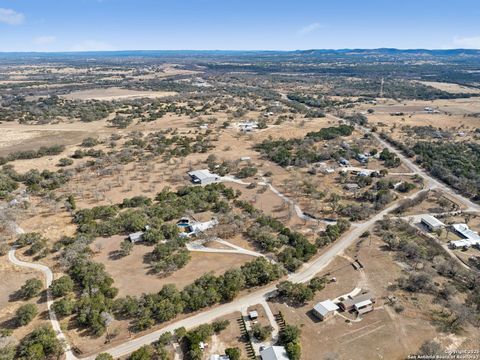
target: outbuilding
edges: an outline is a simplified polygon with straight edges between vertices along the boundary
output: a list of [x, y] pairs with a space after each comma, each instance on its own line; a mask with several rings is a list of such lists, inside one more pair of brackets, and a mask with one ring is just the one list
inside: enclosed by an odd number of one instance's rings
[[128, 238], [131, 243], [136, 243], [140, 241], [142, 241], [143, 235], [144, 233], [141, 231], [133, 233], [132, 233], [128, 235]]
[[217, 182], [220, 180], [220, 176], [216, 174], [212, 173], [209, 170], [205, 169], [203, 170], [197, 170], [189, 172], [188, 173], [193, 183], [203, 185], [212, 183]]
[[289, 358], [284, 347], [282, 346], [270, 346], [260, 351], [260, 355], [262, 360], [289, 360]]
[[320, 302], [315, 305], [312, 310], [313, 314], [321, 320], [323, 321], [333, 317], [335, 311], [339, 310], [339, 308], [333, 301], [329, 300], [325, 300], [325, 301]]
[[430, 231], [435, 231], [444, 227], [446, 225], [433, 216], [429, 215], [423, 215], [421, 219], [421, 223], [427, 227]]

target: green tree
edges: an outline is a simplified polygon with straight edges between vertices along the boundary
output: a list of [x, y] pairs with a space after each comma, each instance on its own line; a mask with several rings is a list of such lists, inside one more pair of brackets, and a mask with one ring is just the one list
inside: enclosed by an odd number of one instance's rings
[[127, 240], [123, 240], [121, 244], [120, 245], [121, 250], [120, 250], [122, 255], [125, 256], [129, 255], [130, 254], [132, 250], [134, 245], [131, 241]]
[[37, 328], [31, 333], [22, 339], [18, 347], [18, 353], [19, 359], [32, 360], [42, 360], [50, 358], [60, 357], [64, 351], [61, 342], [57, 339], [55, 331], [51, 327], [46, 325]]
[[53, 305], [53, 310], [57, 316], [61, 317], [68, 316], [72, 314], [75, 307], [75, 302], [71, 300], [67, 299], [61, 299], [59, 300], [54, 302]]
[[257, 323], [252, 326], [252, 335], [257, 339], [261, 341], [264, 341], [270, 338], [272, 330], [272, 326], [263, 326], [263, 327], [259, 324]]
[[20, 326], [24, 326], [31, 322], [36, 315], [38, 314], [38, 310], [36, 305], [32, 304], [24, 304], [17, 309], [15, 316], [16, 323]]
[[237, 347], [233, 348], [227, 348], [225, 351], [225, 353], [228, 357], [229, 355], [230, 360], [240, 360], [241, 356], [241, 350]]
[[52, 283], [50, 286], [50, 291], [53, 297], [60, 297], [64, 296], [72, 291], [73, 291], [74, 283], [70, 276], [66, 275], [65, 275], [57, 279], [52, 281]]
[[114, 359], [113, 356], [107, 353], [101, 353], [96, 356], [95, 360], [112, 360]]
[[42, 289], [43, 288], [43, 284], [41, 280], [37, 279], [28, 279], [25, 283], [20, 289], [18, 293], [19, 296], [24, 299], [28, 300], [38, 295]]
[[128, 359], [131, 360], [149, 360], [153, 359], [155, 352], [154, 348], [150, 345], [146, 345], [132, 353]]

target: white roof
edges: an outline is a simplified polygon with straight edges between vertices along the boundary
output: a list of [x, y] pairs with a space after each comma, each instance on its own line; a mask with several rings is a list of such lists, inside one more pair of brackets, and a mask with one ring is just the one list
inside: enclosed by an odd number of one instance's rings
[[212, 173], [208, 170], [207, 169], [203, 169], [201, 170], [197, 170], [189, 172], [188, 173], [189, 176], [194, 177], [200, 180], [203, 180], [218, 177], [218, 175]]
[[472, 241], [465, 239], [461, 239], [463, 240], [451, 241], [450, 244], [451, 244], [456, 248], [460, 248], [473, 246], [472, 245]]
[[355, 308], [358, 309], [372, 304], [372, 301], [370, 300], [366, 300], [362, 301], [354, 305]]
[[213, 354], [210, 356], [210, 360], [230, 360], [230, 357], [226, 355]]
[[289, 359], [286, 352], [284, 347], [282, 346], [270, 346], [270, 347], [264, 349], [264, 350], [260, 351], [260, 353], [262, 360], [289, 360]]
[[439, 220], [433, 216], [429, 215], [423, 215], [421, 219], [422, 219], [422, 221], [433, 227], [442, 226], [444, 226], [444, 224]]
[[249, 317], [253, 318], [254, 317], [258, 317], [258, 312], [256, 311], [252, 311], [249, 313]]
[[339, 308], [333, 301], [329, 300], [326, 300], [319, 303], [318, 303], [314, 306], [314, 310], [316, 311], [323, 316], [327, 315], [330, 312], [338, 310]]
[[480, 242], [480, 237], [477, 232], [474, 231], [470, 229], [469, 228], [467, 224], [453, 224], [452, 226], [455, 230], [455, 231], [459, 233], [464, 237], [469, 240], [471, 240], [475, 242]]
[[191, 228], [192, 228], [193, 232], [197, 233], [198, 232], [202, 232], [207, 230], [213, 227], [218, 224], [218, 220], [216, 219], [212, 219], [212, 220], [205, 222], [200, 222], [192, 224], [190, 224]]
[[143, 234], [143, 233], [144, 232], [141, 231], [137, 232], [129, 234], [129, 238], [132, 240], [136, 240], [141, 238]]

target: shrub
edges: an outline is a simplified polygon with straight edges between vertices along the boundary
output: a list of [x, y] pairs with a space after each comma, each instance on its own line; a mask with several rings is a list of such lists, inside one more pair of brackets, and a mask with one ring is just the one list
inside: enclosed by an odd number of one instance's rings
[[18, 326], [24, 326], [31, 322], [36, 315], [38, 314], [38, 310], [35, 304], [24, 304], [18, 308], [15, 315], [15, 319]]

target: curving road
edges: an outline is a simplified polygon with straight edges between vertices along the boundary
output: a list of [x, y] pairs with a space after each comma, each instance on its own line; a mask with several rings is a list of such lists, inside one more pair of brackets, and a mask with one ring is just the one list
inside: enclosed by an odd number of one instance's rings
[[[157, 340], [160, 335], [166, 332], [170, 332], [182, 326], [188, 329], [204, 323], [208, 323], [219, 317], [223, 316], [255, 304], [263, 304], [276, 289], [276, 283], [271, 285], [258, 289], [229, 303], [223, 304], [170, 324], [158, 330], [123, 343], [107, 350], [115, 358], [127, 355], [144, 345], [149, 344]], [[321, 271], [338, 255], [342, 253], [356, 241], [361, 234], [373, 226], [375, 222], [381, 219], [397, 207], [399, 203], [395, 203], [364, 222], [353, 224], [349, 232], [328, 247], [326, 251], [312, 261], [303, 265], [299, 271], [288, 276], [289, 280], [295, 282], [304, 282], [308, 281]], [[468, 206], [470, 210], [480, 211], [480, 206], [461, 196], [444, 184], [432, 177], [406, 157], [398, 150], [378, 137], [377, 134], [371, 133], [379, 142], [397, 155], [411, 170], [423, 177], [426, 181], [425, 189], [418, 193], [410, 195], [410, 199], [422, 192], [435, 188], [439, 188], [448, 193]], [[51, 283], [53, 276], [51, 270], [46, 266], [19, 261], [15, 256], [15, 248], [9, 252], [9, 260], [16, 265], [32, 268], [43, 272], [46, 279], [47, 287]], [[66, 342], [66, 338], [62, 331], [54, 313], [51, 309], [52, 299], [48, 293], [48, 306], [52, 325], [57, 333], [57, 337]], [[273, 192], [295, 206], [296, 214], [303, 219], [306, 216], [294, 202], [283, 195], [270, 184], [264, 182], [263, 185], [268, 185]], [[67, 344], [66, 356], [67, 360], [76, 360], [75, 356]], [[224, 177], [223, 181], [232, 181], [246, 185], [242, 180]], [[328, 117], [345, 122], [345, 120], [328, 114]], [[88, 360], [95, 360], [95, 354], [83, 359]], [[362, 131], [371, 132], [367, 129], [361, 128]]]
[[[8, 258], [11, 263], [17, 266], [22, 267], [33, 269], [42, 272], [44, 276], [47, 289], [47, 306], [50, 320], [52, 327], [56, 334], [58, 339], [64, 344], [66, 360], [75, 360], [76, 358], [73, 353], [69, 345], [66, 337], [62, 330], [59, 322], [52, 308], [53, 302], [52, 297], [48, 288], [49, 288], [53, 280], [53, 274], [51, 270], [47, 266], [35, 263], [31, 263], [19, 260], [15, 254], [16, 249], [12, 248], [8, 253]], [[15, 225], [17, 229], [21, 229], [16, 225]], [[23, 233], [23, 229], [22, 231], [19, 233]]]

